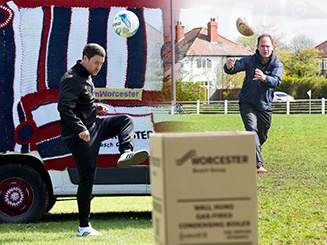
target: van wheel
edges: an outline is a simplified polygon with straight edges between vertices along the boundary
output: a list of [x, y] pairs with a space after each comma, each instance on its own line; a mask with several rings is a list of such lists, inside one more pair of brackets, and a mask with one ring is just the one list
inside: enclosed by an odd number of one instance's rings
[[53, 207], [55, 204], [57, 200], [55, 196], [53, 195], [49, 195], [49, 200], [47, 208], [46, 206], [46, 211], [45, 211], [46, 213], [50, 211]]
[[49, 197], [47, 188], [40, 174], [33, 169], [27, 166], [18, 164], [8, 164], [0, 167], [0, 222], [11, 223], [27, 223], [34, 222], [40, 219], [45, 212], [49, 202]]

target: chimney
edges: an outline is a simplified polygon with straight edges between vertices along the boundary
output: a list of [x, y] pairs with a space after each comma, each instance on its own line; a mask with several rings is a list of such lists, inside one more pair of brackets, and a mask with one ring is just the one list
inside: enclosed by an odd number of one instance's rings
[[208, 24], [208, 35], [211, 42], [218, 42], [218, 26], [216, 20], [215, 22], [215, 18], [211, 18], [209, 23]]
[[184, 25], [183, 27], [182, 22], [178, 21], [177, 20], [176, 31], [176, 42], [177, 42], [184, 38]]

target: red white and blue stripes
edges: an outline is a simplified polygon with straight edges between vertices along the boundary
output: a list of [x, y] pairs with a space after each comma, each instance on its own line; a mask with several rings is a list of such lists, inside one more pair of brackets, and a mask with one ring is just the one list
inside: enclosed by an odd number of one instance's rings
[[[13, 150], [21, 152], [27, 152], [31, 150], [38, 150], [45, 159], [54, 159], [66, 156], [67, 149], [49, 150], [58, 147], [60, 141], [59, 128], [59, 116], [56, 110], [57, 98], [57, 91], [61, 77], [77, 60], [82, 58], [82, 50], [84, 45], [89, 42], [96, 42], [103, 46], [107, 52], [106, 62], [99, 73], [94, 79], [96, 87], [105, 88], [137, 88], [142, 89], [143, 93], [161, 91], [163, 86], [163, 64], [160, 58], [160, 49], [164, 42], [164, 23], [163, 10], [159, 8], [135, 7], [129, 8], [124, 5], [125, 1], [120, 1], [122, 5], [96, 7], [94, 3], [89, 7], [45, 5], [27, 6], [19, 5], [14, 1], [10, 1], [0, 7], [0, 74], [0, 103], [2, 116], [0, 120], [0, 128], [3, 133], [0, 139], [0, 151]], [[127, 8], [134, 12], [140, 20], [140, 27], [136, 35], [130, 38], [124, 38], [117, 35], [112, 28], [112, 19], [117, 12]], [[144, 123], [146, 130], [153, 130], [153, 122], [149, 118], [150, 108], [138, 102], [137, 106], [132, 110], [134, 114], [144, 115]], [[127, 107], [122, 106], [114, 108], [116, 113], [129, 112], [130, 103]], [[29, 1], [22, 0], [18, 3], [28, 5]]]

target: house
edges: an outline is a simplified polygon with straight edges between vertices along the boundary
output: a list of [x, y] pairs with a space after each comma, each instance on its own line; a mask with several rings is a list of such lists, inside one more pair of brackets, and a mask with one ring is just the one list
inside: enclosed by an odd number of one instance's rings
[[319, 53], [319, 58], [321, 58], [320, 69], [321, 67], [321, 75], [325, 77], [327, 76], [327, 40], [322, 43], [316, 46], [315, 48], [321, 51], [320, 55]]
[[249, 55], [252, 55], [254, 52], [245, 47], [230, 40], [218, 34], [219, 28], [215, 18], [211, 18], [205, 29], [205, 27], [195, 28], [185, 34], [184, 27], [181, 22], [177, 22], [176, 29], [176, 60], [178, 64], [178, 78], [182, 81], [201, 82], [212, 92], [208, 92], [210, 100], [218, 99], [212, 94], [219, 89], [223, 89], [227, 87], [225, 82], [223, 81], [224, 77], [223, 66], [228, 58], [232, 57], [239, 58]]

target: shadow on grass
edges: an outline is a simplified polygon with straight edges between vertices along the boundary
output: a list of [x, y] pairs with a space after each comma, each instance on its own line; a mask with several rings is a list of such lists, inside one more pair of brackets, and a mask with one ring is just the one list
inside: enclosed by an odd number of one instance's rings
[[[96, 213], [92, 213], [91, 215], [91, 219], [94, 220], [134, 220], [132, 219], [141, 220], [151, 220], [152, 216], [151, 211], [129, 211], [127, 212], [112, 212]], [[67, 213], [55, 214], [47, 213], [41, 218], [39, 222], [56, 222], [69, 221], [73, 221], [77, 220], [78, 216], [77, 213]]]

